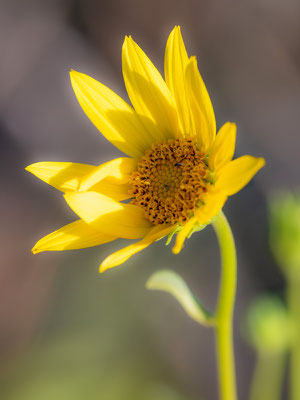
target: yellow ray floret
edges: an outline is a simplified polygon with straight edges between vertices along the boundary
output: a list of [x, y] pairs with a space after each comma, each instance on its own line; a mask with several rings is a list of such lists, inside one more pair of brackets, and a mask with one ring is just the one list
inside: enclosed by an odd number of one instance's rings
[[115, 159], [99, 166], [95, 168], [83, 177], [82, 178], [80, 183], [79, 190], [84, 191], [90, 190], [104, 180], [105, 178], [111, 182], [115, 182], [116, 185], [124, 184], [129, 182], [131, 175], [135, 170], [137, 166], [137, 162], [133, 158], [122, 157], [121, 158]]
[[213, 171], [217, 171], [227, 163], [232, 160], [234, 153], [235, 149], [236, 137], [236, 124], [228, 122], [222, 126], [217, 135], [210, 149], [209, 154], [209, 166]]
[[146, 149], [151, 143], [151, 139], [134, 110], [123, 100], [116, 94], [108, 88], [90, 77], [84, 74], [74, 71], [70, 72], [71, 81], [75, 94], [81, 106], [92, 122], [110, 142], [126, 154], [133, 157], [138, 157], [142, 155]]
[[173, 98], [164, 80], [158, 71], [146, 55], [131, 37], [126, 37], [122, 49], [122, 67], [124, 80], [129, 98], [138, 115], [142, 116], [146, 119], [152, 120], [158, 128], [156, 134], [155, 141], [176, 137], [179, 133], [178, 121], [175, 103]]
[[225, 123], [216, 135], [216, 122], [213, 108], [208, 92], [198, 69], [196, 58], [188, 56], [181, 34], [180, 26], [173, 29], [168, 39], [165, 52], [164, 79], [147, 56], [131, 37], [126, 37], [122, 49], [122, 67], [125, 84], [132, 107], [103, 84], [84, 74], [74, 71], [70, 72], [72, 87], [83, 110], [91, 121], [108, 140], [129, 157], [121, 157], [97, 166], [64, 162], [43, 162], [32, 164], [26, 169], [42, 180], [63, 192], [66, 202], [80, 219], [59, 229], [40, 240], [33, 249], [34, 253], [49, 250], [67, 250], [94, 246], [120, 238], [142, 239], [110, 255], [101, 263], [100, 272], [120, 264], [155, 241], [168, 235], [170, 241], [173, 235], [177, 234], [173, 251], [176, 255], [180, 252], [187, 237], [211, 223], [221, 210], [228, 197], [242, 189], [265, 163], [264, 159], [247, 155], [233, 160], [236, 138], [236, 124], [229, 122]]
[[130, 198], [129, 193], [130, 187], [129, 183], [132, 173], [136, 167], [136, 160], [125, 157], [121, 157], [96, 167], [91, 165], [67, 162], [39, 162], [26, 167], [26, 170], [50, 185], [63, 192], [82, 190], [88, 189], [105, 194], [115, 200], [124, 200]]
[[175, 228], [169, 224], [165, 226], [156, 226], [152, 228], [149, 232], [142, 240], [120, 250], [114, 253], [109, 256], [101, 263], [100, 268], [101, 273], [110, 268], [114, 267], [123, 263], [136, 253], [144, 249], [154, 242], [154, 241], [158, 240], [167, 235]]
[[171, 33], [167, 42], [165, 53], [165, 60], [164, 64], [165, 74], [165, 79], [168, 87], [174, 99], [176, 104], [181, 131], [184, 136], [188, 135], [194, 131], [193, 126], [193, 119], [190, 110], [187, 94], [187, 87], [185, 73], [187, 65], [189, 61], [180, 30], [180, 27], [176, 27]]
[[246, 155], [239, 158], [229, 162], [220, 172], [220, 174], [216, 183], [216, 186], [221, 189], [227, 193], [227, 195], [232, 195], [240, 191], [265, 164], [265, 160], [262, 158], [258, 158]]
[[141, 208], [130, 204], [126, 204], [115, 201], [105, 195], [91, 191], [85, 192], [69, 192], [64, 195], [65, 199], [74, 212], [81, 217], [84, 221], [97, 230], [112, 236], [115, 232], [120, 237], [130, 239], [136, 239], [144, 236], [148, 233], [152, 226], [149, 220], [146, 219], [144, 212]]
[[32, 250], [34, 254], [44, 251], [50, 251], [71, 250], [95, 246], [109, 242], [118, 238], [114, 235], [109, 235], [100, 232], [94, 229], [89, 225], [82, 220], [78, 220], [67, 225], [51, 233], [40, 240], [36, 244]]
[[195, 136], [200, 145], [207, 149], [209, 148], [215, 138], [216, 132], [216, 124], [214, 112], [212, 104], [205, 85], [203, 81], [197, 66], [197, 62], [195, 57], [191, 57], [186, 69], [186, 81], [189, 104], [194, 121], [195, 129]]
[[70, 190], [78, 190], [81, 179], [94, 171], [95, 167], [91, 165], [67, 162], [40, 162], [29, 165], [26, 170], [36, 176], [43, 181], [63, 192]]

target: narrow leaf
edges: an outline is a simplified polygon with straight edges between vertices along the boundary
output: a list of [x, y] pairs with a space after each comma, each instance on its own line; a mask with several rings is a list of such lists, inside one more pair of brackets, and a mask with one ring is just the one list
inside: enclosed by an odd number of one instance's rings
[[159, 290], [167, 292], [174, 296], [181, 305], [186, 312], [191, 318], [197, 322], [206, 326], [211, 326], [215, 324], [214, 318], [199, 302], [194, 296], [182, 278], [176, 273], [171, 270], [161, 270], [154, 273], [149, 279], [146, 284], [147, 289], [154, 290]]

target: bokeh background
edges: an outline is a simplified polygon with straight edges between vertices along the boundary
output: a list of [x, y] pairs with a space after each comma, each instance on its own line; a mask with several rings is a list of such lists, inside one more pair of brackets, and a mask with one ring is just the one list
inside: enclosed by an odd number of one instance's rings
[[267, 198], [276, 190], [294, 188], [299, 184], [300, 68], [300, 2], [296, 0], [228, 0], [185, 0], [50, 0], [0, 0], [0, 143], [1, 161], [0, 232], [1, 254], [0, 277], [0, 391], [2, 400], [92, 399], [111, 400], [185, 400], [217, 398], [215, 355], [212, 332], [190, 321], [173, 299], [163, 293], [147, 291], [144, 286], [152, 272], [161, 268], [172, 268], [181, 274], [207, 307], [215, 307], [219, 278], [219, 257], [217, 244], [211, 227], [192, 236], [179, 256], [175, 255], [160, 241], [119, 267], [99, 276], [97, 267], [106, 256], [123, 245], [121, 241], [86, 250], [33, 254], [29, 250], [42, 236], [73, 220], [74, 216], [57, 191], [24, 171], [26, 165], [39, 161], [68, 161], [99, 164], [120, 154], [92, 125], [81, 110], [71, 88], [68, 71], [72, 68], [93, 76], [127, 99], [121, 73], [121, 47], [125, 34], [131, 34], [162, 72], [164, 49], [168, 34], [176, 24], [180, 24], [188, 52], [197, 56], [199, 67], [211, 95], [219, 128], [226, 121], [234, 121], [238, 124], [237, 155], [250, 154], [266, 157], [267, 165], [243, 191], [230, 199], [224, 208], [236, 237], [239, 264], [238, 288], [235, 318], [235, 345], [240, 399], [247, 399], [255, 358], [254, 352], [244, 339], [240, 328], [250, 301], [258, 294], [266, 291], [282, 294], [285, 283], [268, 248]]

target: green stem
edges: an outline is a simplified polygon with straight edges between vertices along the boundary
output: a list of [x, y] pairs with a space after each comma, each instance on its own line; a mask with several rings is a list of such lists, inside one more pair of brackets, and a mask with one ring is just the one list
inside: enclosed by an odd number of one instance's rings
[[293, 324], [294, 333], [293, 338], [291, 345], [290, 368], [290, 400], [298, 400], [300, 397], [300, 381], [299, 377], [300, 371], [300, 271], [296, 269], [291, 269], [288, 275], [287, 280], [287, 297], [289, 312], [290, 317]]
[[220, 248], [222, 263], [221, 281], [218, 304], [216, 315], [217, 324], [216, 329], [216, 344], [218, 363], [219, 391], [221, 400], [237, 400], [234, 360], [232, 324], [236, 287], [236, 277], [237, 273], [236, 262], [236, 253], [234, 240], [230, 226], [222, 211], [214, 221], [213, 226], [217, 235]]
[[281, 397], [281, 392], [283, 377], [284, 369], [286, 362], [286, 357], [285, 353], [281, 352], [282, 353], [267, 354], [262, 351], [258, 352], [258, 357], [252, 381], [251, 389], [250, 400], [279, 400]]

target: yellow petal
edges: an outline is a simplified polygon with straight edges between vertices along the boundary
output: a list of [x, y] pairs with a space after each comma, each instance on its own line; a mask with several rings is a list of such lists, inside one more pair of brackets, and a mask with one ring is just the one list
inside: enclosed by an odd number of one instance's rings
[[131, 37], [126, 37], [122, 49], [122, 67], [125, 84], [130, 100], [136, 111], [140, 117], [154, 122], [157, 126], [155, 134], [156, 141], [161, 141], [170, 138], [175, 138], [178, 134], [178, 123], [175, 104], [167, 85], [158, 71], [149, 59]]
[[97, 167], [87, 176], [81, 182], [80, 190], [84, 191], [89, 189], [103, 194], [115, 200], [121, 201], [130, 198], [131, 196], [129, 192], [131, 188], [130, 181], [132, 172], [136, 169], [137, 162], [134, 159], [122, 157], [108, 162]]
[[63, 227], [49, 234], [37, 242], [32, 251], [35, 254], [44, 251], [49, 251], [70, 250], [96, 246], [116, 239], [116, 236], [108, 235], [100, 232], [94, 229], [83, 221], [82, 220], [78, 220]]
[[217, 216], [223, 207], [227, 199], [227, 195], [219, 189], [212, 188], [210, 192], [206, 195], [205, 200], [205, 205], [198, 208], [195, 212], [197, 219], [200, 224], [209, 224], [213, 218]]
[[186, 136], [190, 136], [191, 132], [191, 125], [190, 108], [186, 92], [186, 79], [185, 72], [189, 60], [181, 34], [180, 27], [176, 26], [170, 34], [166, 45], [164, 66], [166, 83], [167, 83], [169, 89], [175, 100], [182, 132]]
[[165, 236], [171, 232], [174, 228], [174, 226], [168, 225], [169, 226], [161, 225], [157, 225], [151, 229], [149, 233], [140, 241], [124, 248], [112, 254], [105, 259], [100, 266], [99, 272], [101, 273], [110, 268], [114, 267], [123, 263], [128, 260], [131, 256], [144, 249], [155, 241]]
[[187, 236], [188, 236], [192, 229], [194, 225], [197, 221], [197, 217], [193, 217], [188, 221], [186, 222], [178, 233], [177, 235], [175, 244], [172, 250], [174, 254], [178, 254], [182, 249], [184, 242]]
[[130, 179], [132, 172], [136, 169], [137, 165], [137, 161], [131, 158], [121, 157], [110, 161], [99, 166], [94, 168], [92, 172], [85, 176], [81, 181], [79, 189], [82, 191], [86, 191], [90, 189], [95, 190], [93, 187], [103, 180], [105, 178], [110, 178], [110, 182], [111, 181], [118, 184], [128, 183]]
[[107, 139], [114, 145], [126, 154], [133, 157], [139, 157], [144, 154], [145, 150], [150, 147], [153, 141], [147, 132], [144, 128], [134, 110], [128, 104], [112, 91], [101, 83], [86, 75], [72, 70], [70, 74], [72, 86], [76, 96], [81, 106], [86, 114], [92, 122]]
[[67, 162], [41, 162], [33, 164], [25, 168], [28, 171], [47, 183], [64, 192], [71, 191], [76, 191], [80, 189], [81, 182], [85, 180], [85, 178], [92, 177], [98, 173], [98, 170], [105, 166], [105, 172], [112, 175], [105, 177], [101, 176], [101, 180], [97, 182], [93, 183], [92, 190], [100, 193], [119, 201], [130, 198], [129, 191], [131, 187], [129, 183], [131, 173], [137, 163], [133, 159], [125, 158], [121, 158], [116, 162], [118, 170], [110, 172], [108, 167], [110, 163], [114, 164], [115, 160], [105, 164], [103, 164], [98, 167], [90, 165]]
[[144, 236], [148, 233], [152, 226], [152, 224], [146, 219], [144, 210], [140, 207], [133, 205], [120, 203], [102, 194], [91, 191], [86, 192], [70, 192], [64, 195], [67, 202], [74, 212], [87, 223], [91, 225], [93, 228], [109, 235], [117, 235], [121, 238], [136, 239]]
[[265, 164], [265, 160], [262, 158], [258, 158], [246, 155], [229, 162], [220, 172], [220, 174], [216, 182], [216, 186], [222, 190], [228, 195], [232, 195], [236, 193], [242, 189], [252, 178]]
[[113, 200], [120, 201], [128, 199], [132, 197], [129, 193], [131, 187], [130, 183], [118, 184], [111, 182], [109, 178], [105, 178], [98, 183], [94, 186], [92, 187], [92, 191], [98, 192], [107, 196], [108, 197], [112, 198]]
[[59, 190], [64, 192], [70, 190], [78, 190], [79, 185], [82, 178], [93, 171], [95, 167], [91, 165], [75, 163], [67, 162], [39, 162], [30, 165], [24, 169], [30, 172], [36, 176], [40, 179]]
[[228, 122], [222, 126], [217, 135], [212, 145], [209, 155], [209, 164], [211, 169], [215, 171], [221, 168], [227, 163], [232, 160], [234, 153], [235, 149], [236, 135], [236, 124]]
[[202, 146], [206, 149], [208, 149], [215, 138], [216, 130], [216, 124], [214, 112], [209, 95], [198, 69], [197, 62], [195, 57], [191, 57], [187, 66], [186, 71], [187, 92], [193, 117], [196, 132], [196, 136], [200, 147]]

